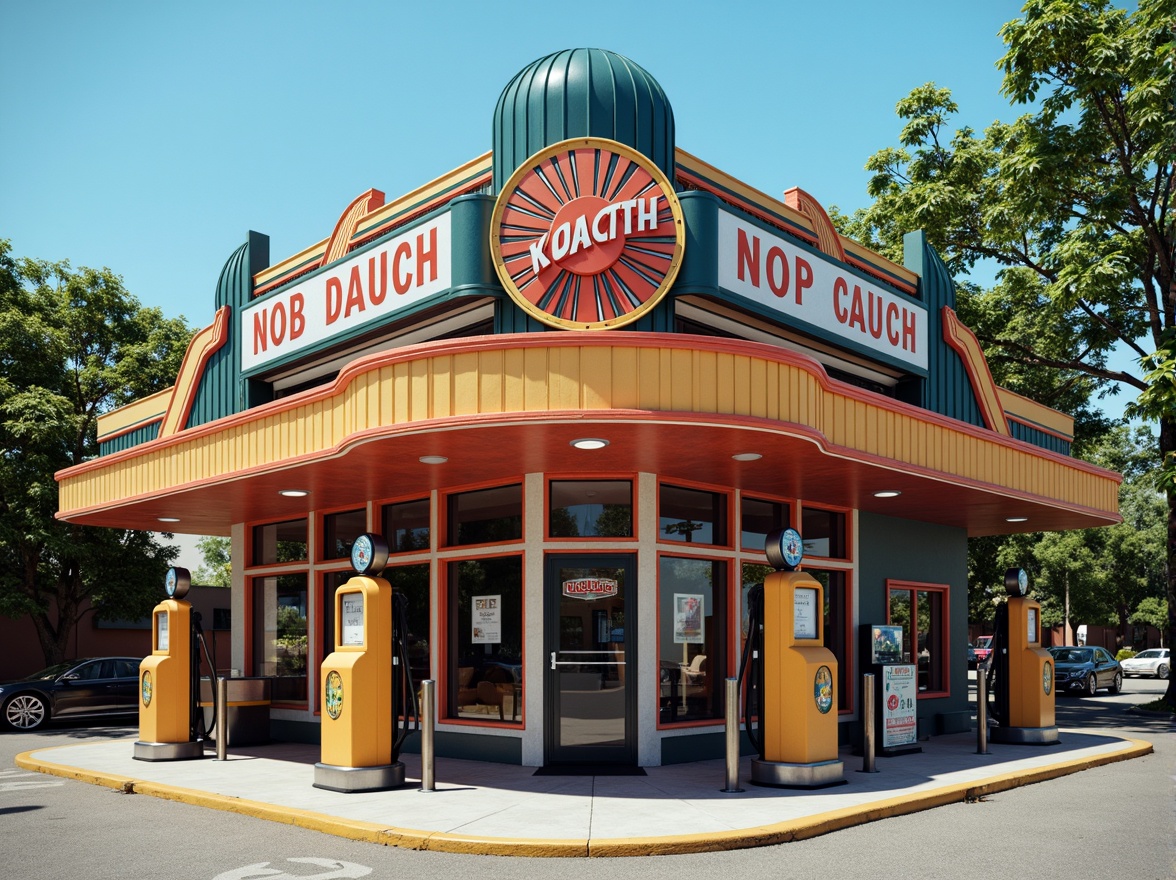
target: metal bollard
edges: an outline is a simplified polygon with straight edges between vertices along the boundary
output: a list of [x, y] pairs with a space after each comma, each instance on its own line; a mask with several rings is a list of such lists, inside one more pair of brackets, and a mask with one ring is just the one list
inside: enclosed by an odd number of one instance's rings
[[436, 791], [435, 784], [434, 720], [435, 714], [434, 706], [435, 700], [435, 680], [427, 679], [422, 682], [421, 705], [421, 783], [421, 791], [432, 792]]
[[863, 764], [861, 772], [870, 773], [880, 772], [875, 768], [876, 745], [875, 739], [876, 735], [875, 726], [876, 722], [875, 703], [875, 676], [871, 673], [865, 673], [862, 677]]
[[216, 760], [221, 761], [227, 760], [227, 740], [228, 736], [227, 707], [227, 679], [222, 676], [216, 679], [216, 698], [214, 704], [216, 719]]
[[726, 787], [720, 791], [731, 793], [743, 792], [739, 785], [740, 736], [739, 717], [739, 702], [738, 679], [728, 677], [725, 681], [726, 764]]
[[977, 755], [989, 755], [988, 744], [987, 703], [987, 684], [986, 679], [987, 663], [977, 665]]

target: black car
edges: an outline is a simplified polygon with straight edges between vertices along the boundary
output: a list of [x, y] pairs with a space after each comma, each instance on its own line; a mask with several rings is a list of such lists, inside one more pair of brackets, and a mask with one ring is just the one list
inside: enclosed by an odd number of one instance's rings
[[1113, 694], [1118, 694], [1122, 688], [1123, 674], [1119, 663], [1105, 648], [1094, 646], [1065, 646], [1047, 648], [1055, 663], [1055, 684], [1059, 691], [1078, 690], [1088, 696], [1094, 696], [1098, 689], [1106, 688]]
[[22, 730], [32, 730], [51, 720], [136, 714], [138, 705], [138, 675], [141, 658], [129, 657], [82, 658], [57, 664], [18, 681], [0, 684], [0, 714], [9, 726]]

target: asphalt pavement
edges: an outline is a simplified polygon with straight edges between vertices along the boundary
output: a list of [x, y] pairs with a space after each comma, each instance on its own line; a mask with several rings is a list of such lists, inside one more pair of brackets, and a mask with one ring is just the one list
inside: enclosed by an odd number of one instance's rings
[[[154, 820], [133, 860], [111, 876], [280, 877], [358, 876], [363, 862], [382, 864], [394, 853], [437, 869], [458, 852], [566, 856], [678, 853], [661, 859], [625, 863], [636, 876], [664, 875], [672, 862], [680, 873], [732, 863], [753, 877], [771, 853], [799, 866], [816, 853], [836, 854], [839, 876], [877, 876], [887, 841], [903, 855], [882, 872], [894, 877], [989, 876], [1006, 860], [1037, 877], [1174, 877], [1172, 772], [1176, 746], [1171, 720], [1125, 713], [1134, 697], [1063, 698], [1058, 702], [1063, 744], [1056, 747], [990, 746], [991, 756], [976, 756], [974, 735], [932, 738], [920, 755], [878, 759], [879, 774], [860, 774], [861, 759], [845, 755], [847, 785], [814, 793], [750, 787], [742, 794], [724, 794], [721, 761], [647, 769], [647, 777], [534, 777], [531, 769], [437, 759], [438, 792], [420, 793], [413, 764], [404, 790], [367, 795], [342, 795], [312, 789], [314, 751], [276, 745], [235, 755], [229, 762], [207, 760], [159, 765], [128, 761], [134, 728], [55, 729], [42, 734], [5, 734], [0, 740], [4, 754], [25, 753], [20, 768], [0, 772], [0, 815], [6, 815], [0, 862], [7, 865], [16, 822], [28, 827], [41, 807], [11, 802], [55, 797], [62, 785], [79, 801], [92, 799], [88, 787], [26, 769], [35, 760], [54, 772], [103, 782], [109, 794], [131, 791], [199, 805], [199, 809], [142, 798], [119, 799], [80, 821], [109, 820], [108, 812], [168, 815], [182, 808], [187, 826], [250, 828], [242, 853], [297, 833], [300, 840], [324, 840], [323, 835], [297, 831], [291, 824], [400, 849], [341, 843], [350, 859], [315, 861], [307, 847], [294, 847], [284, 861], [237, 863], [238, 873], [171, 866], [165, 873], [143, 872], [149, 838], [166, 834], [166, 822]], [[541, 864], [601, 864], [577, 859], [511, 860], [513, 875], [555, 876]], [[83, 872], [21, 873], [12, 876], [105, 876], [96, 864]], [[951, 853], [972, 853], [969, 861], [935, 857], [949, 840]], [[216, 855], [231, 859], [234, 849], [216, 846]], [[736, 847], [757, 849], [688, 855]], [[803, 876], [783, 869], [769, 876]]]

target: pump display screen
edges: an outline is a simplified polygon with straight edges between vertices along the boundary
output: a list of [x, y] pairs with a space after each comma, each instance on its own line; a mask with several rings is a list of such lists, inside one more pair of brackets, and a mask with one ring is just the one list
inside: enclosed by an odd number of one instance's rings
[[1037, 611], [1034, 607], [1027, 609], [1027, 639], [1029, 644], [1038, 643], [1038, 638]]
[[364, 599], [362, 593], [350, 593], [341, 595], [341, 637], [340, 644], [346, 646], [362, 646], [364, 642]]
[[156, 649], [162, 651], [169, 651], [169, 616], [166, 611], [160, 611], [155, 613], [156, 621]]
[[794, 592], [794, 639], [815, 639], [819, 638], [817, 611], [817, 588], [796, 588]]

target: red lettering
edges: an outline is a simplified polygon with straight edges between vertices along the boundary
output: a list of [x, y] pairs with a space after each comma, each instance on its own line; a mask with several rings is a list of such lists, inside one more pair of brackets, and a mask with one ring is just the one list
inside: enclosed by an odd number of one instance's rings
[[892, 346], [898, 346], [900, 339], [899, 333], [895, 326], [899, 313], [899, 308], [895, 303], [891, 302], [886, 306], [886, 321], [887, 339]]
[[850, 310], [850, 314], [848, 326], [852, 327], [857, 326], [863, 333], [866, 332], [865, 319], [860, 285], [855, 284], [853, 294]]
[[417, 285], [419, 286], [425, 283], [425, 274], [424, 267], [427, 263], [432, 270], [428, 280], [437, 281], [437, 227], [433, 226], [429, 231], [429, 247], [425, 248], [423, 234], [417, 236]]
[[849, 294], [848, 293], [847, 281], [839, 275], [835, 281], [833, 286], [834, 294], [834, 307], [835, 315], [838, 321], [843, 324], [847, 323], [849, 318], [849, 314], [841, 304], [841, 297]]
[[369, 267], [368, 278], [369, 282], [368, 295], [372, 305], [380, 305], [386, 297], [387, 287], [387, 250], [382, 250], [379, 256], [380, 262], [380, 278], [378, 287], [376, 281], [376, 259], [373, 255], [369, 260]]
[[340, 317], [342, 306], [342, 288], [341, 281], [336, 277], [327, 277], [326, 284], [326, 322], [328, 325], [332, 324]]
[[412, 280], [411, 272], [401, 275], [401, 264], [402, 260], [406, 261], [411, 258], [412, 253], [410, 245], [406, 242], [401, 242], [396, 248], [393, 260], [393, 289], [397, 295], [403, 295], [407, 293]]
[[275, 302], [271, 310], [269, 325], [270, 337], [275, 345], [280, 345], [284, 339], [287, 323], [285, 306], [283, 302]]
[[365, 307], [361, 277], [358, 266], [353, 266], [351, 270], [346, 304], [343, 317], [345, 318], [349, 317], [353, 308], [362, 313]]
[[796, 293], [796, 301], [797, 305], [802, 305], [802, 301], [803, 291], [813, 285], [814, 279], [812, 268], [809, 262], [797, 254], [795, 261]]
[[[786, 255], [779, 247], [774, 246], [767, 252], [767, 279], [769, 287], [777, 297], [783, 297], [787, 295], [789, 283], [789, 270]], [[780, 267], [781, 281], [777, 283], [776, 274], [773, 270], [774, 261]]]
[[745, 281], [745, 267], [750, 277], [750, 283], [758, 288], [760, 284], [759, 276], [760, 242], [757, 236], [752, 236], [752, 243], [749, 247], [746, 231], [739, 228], [737, 238], [737, 276], [740, 281]]
[[876, 339], [880, 339], [884, 328], [883, 323], [883, 299], [871, 290], [868, 293], [868, 306], [867, 310], [869, 325], [869, 332]]
[[304, 311], [305, 299], [303, 293], [297, 292], [290, 297], [290, 336], [291, 340], [297, 339], [301, 336], [305, 329], [305, 322]]
[[912, 352], [916, 352], [916, 317], [914, 312], [909, 310], [903, 309], [903, 349]]
[[263, 308], [256, 311], [253, 316], [253, 354], [266, 351], [268, 346], [268, 338], [266, 331], [267, 309]]

